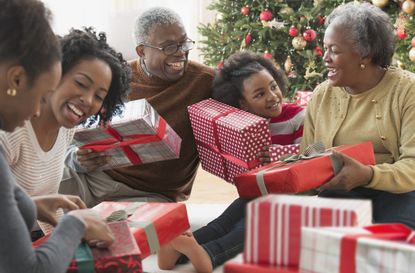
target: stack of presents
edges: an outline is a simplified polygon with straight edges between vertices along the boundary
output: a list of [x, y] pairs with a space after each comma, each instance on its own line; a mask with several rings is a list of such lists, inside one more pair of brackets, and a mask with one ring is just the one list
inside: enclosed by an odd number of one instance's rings
[[[207, 171], [235, 185], [241, 198], [256, 198], [247, 205], [245, 247], [242, 256], [224, 264], [224, 273], [264, 273], [273, 272], [288, 273], [301, 272], [306, 273], [415, 272], [415, 238], [413, 231], [401, 224], [372, 225], [371, 201], [362, 200], [321, 198], [295, 194], [305, 192], [320, 186], [331, 179], [341, 168], [341, 162], [337, 162], [331, 151], [324, 150], [318, 144], [307, 148], [303, 154], [299, 154], [299, 145], [270, 146], [271, 163], [263, 166], [258, 160], [257, 155], [262, 148], [271, 144], [268, 120], [210, 99], [189, 106], [188, 110], [202, 166]], [[104, 202], [93, 208], [107, 220], [116, 237], [115, 243], [108, 249], [91, 249], [85, 244], [80, 245], [68, 272], [142, 272], [141, 260], [150, 255], [156, 253], [159, 248], [187, 230], [189, 226], [185, 204], [173, 203]], [[98, 126], [86, 129], [79, 129], [75, 136], [76, 144], [81, 147], [111, 153], [114, 161], [104, 168], [109, 168], [179, 158], [181, 139], [144, 99], [128, 103], [123, 117], [104, 128]], [[333, 149], [350, 156], [366, 165], [375, 164], [372, 143], [337, 146]], [[311, 94], [299, 94], [297, 103], [304, 105]], [[89, 267], [93, 271], [83, 271]]]

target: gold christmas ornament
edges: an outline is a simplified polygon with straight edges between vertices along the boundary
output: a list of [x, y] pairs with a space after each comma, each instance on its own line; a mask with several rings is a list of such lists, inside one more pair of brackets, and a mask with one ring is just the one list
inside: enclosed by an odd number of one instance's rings
[[303, 37], [299, 36], [293, 38], [292, 43], [293, 47], [297, 50], [303, 50], [307, 44], [307, 43], [304, 39]]
[[292, 61], [290, 56], [288, 56], [284, 64], [284, 69], [287, 74], [289, 73], [292, 67]]
[[389, 0], [373, 0], [371, 1], [373, 5], [379, 8], [382, 8], [386, 6], [389, 2]]
[[415, 4], [414, 2], [410, 0], [407, 0], [403, 2], [402, 7], [402, 11], [408, 14], [410, 14], [414, 13], [415, 9]]
[[290, 7], [288, 6], [284, 6], [286, 7], [281, 8], [279, 12], [281, 14], [291, 15], [294, 14], [294, 10]]
[[415, 47], [412, 47], [410, 51], [409, 52], [409, 59], [413, 62], [415, 62]]

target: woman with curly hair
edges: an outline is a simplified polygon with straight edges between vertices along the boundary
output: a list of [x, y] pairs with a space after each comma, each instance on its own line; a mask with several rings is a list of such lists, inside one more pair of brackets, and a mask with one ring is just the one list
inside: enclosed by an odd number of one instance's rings
[[[75, 131], [74, 127], [82, 123], [95, 121], [106, 122], [121, 111], [123, 100], [128, 96], [130, 75], [129, 66], [119, 53], [115, 52], [106, 42], [106, 37], [104, 33], [97, 34], [91, 27], [84, 30], [73, 30], [61, 39], [62, 57], [62, 79], [54, 92], [50, 92], [44, 96], [40, 115], [24, 123], [23, 127], [16, 129], [13, 133], [0, 132], [0, 142], [6, 150], [5, 156], [18, 183], [30, 196], [36, 196], [57, 193], [62, 176], [64, 167], [65, 153], [72, 140]], [[38, 231], [31, 234], [34, 240], [42, 232]]]

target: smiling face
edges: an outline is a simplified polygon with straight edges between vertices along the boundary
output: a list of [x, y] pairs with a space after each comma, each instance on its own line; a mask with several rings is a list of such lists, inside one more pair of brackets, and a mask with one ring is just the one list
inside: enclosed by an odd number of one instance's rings
[[324, 39], [324, 43], [325, 53], [323, 59], [328, 70], [328, 79], [333, 86], [352, 87], [356, 85], [362, 72], [360, 65], [368, 61], [360, 57], [360, 55], [354, 48], [350, 40], [344, 35], [345, 29], [335, 25], [329, 25], [325, 32]]
[[[180, 48], [174, 55], [166, 55], [162, 50], [141, 45], [137, 47], [137, 52], [141, 57], [145, 59], [145, 65], [150, 74], [163, 80], [173, 82], [178, 80], [183, 76], [188, 60], [188, 52], [183, 52]], [[184, 42], [187, 38], [186, 32], [182, 25], [178, 24], [174, 24], [170, 25], [157, 25], [153, 28], [146, 44], [158, 47], [163, 47], [170, 45]]]
[[243, 89], [242, 96], [243, 94], [243, 99], [240, 100], [240, 105], [241, 109], [265, 118], [270, 118], [275, 117], [280, 115], [282, 110], [282, 106], [281, 105], [283, 96], [281, 91], [278, 86], [275, 80], [269, 72], [265, 68], [259, 72], [252, 75], [244, 80], [242, 85]]
[[51, 94], [48, 102], [50, 105], [55, 118], [58, 123], [66, 128], [71, 128], [83, 122], [89, 117], [97, 113], [100, 109], [111, 85], [112, 75], [111, 69], [107, 63], [99, 59], [82, 60], [68, 71], [62, 78], [60, 84], [55, 92]]

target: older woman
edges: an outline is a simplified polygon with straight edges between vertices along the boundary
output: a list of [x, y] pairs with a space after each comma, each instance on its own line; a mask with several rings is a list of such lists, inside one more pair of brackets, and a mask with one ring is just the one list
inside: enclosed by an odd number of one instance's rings
[[[112, 242], [113, 238], [108, 226], [92, 212], [88, 210], [73, 210], [63, 217], [49, 240], [36, 250], [32, 248], [29, 231], [35, 222], [36, 216], [41, 220], [56, 224], [53, 216], [57, 208], [73, 209], [86, 207], [78, 197], [56, 195], [45, 197], [37, 197], [32, 201], [17, 185], [10, 170], [4, 155], [4, 148], [0, 146], [0, 214], [2, 218], [0, 226], [0, 271], [21, 273], [36, 272], [48, 272], [61, 273], [65, 272], [82, 237], [88, 240], [98, 240], [106, 244]], [[60, 50], [58, 42], [50, 27], [46, 10], [41, 2], [34, 0], [0, 0], [0, 129], [9, 132], [24, 124], [24, 120], [40, 116], [41, 100], [49, 92], [53, 92], [57, 87], [61, 75]]]
[[325, 55], [324, 60], [328, 69], [328, 80], [316, 88], [313, 98], [307, 110], [302, 149], [313, 142], [321, 141], [328, 147], [372, 141], [377, 164], [373, 166], [365, 166], [345, 155], [337, 154], [344, 161], [344, 166], [340, 173], [321, 188], [320, 197], [367, 198], [373, 200], [373, 215], [375, 223], [396, 222], [404, 223], [415, 229], [415, 75], [407, 71], [389, 68], [394, 51], [394, 34], [393, 27], [387, 14], [378, 8], [366, 3], [362, 4], [351, 2], [335, 9], [326, 21], [327, 27], [324, 38]]

